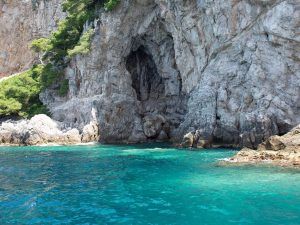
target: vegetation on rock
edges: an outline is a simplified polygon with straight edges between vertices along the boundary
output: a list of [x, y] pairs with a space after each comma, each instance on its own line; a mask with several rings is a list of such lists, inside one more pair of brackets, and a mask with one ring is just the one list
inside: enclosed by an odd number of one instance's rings
[[109, 11], [115, 8], [120, 1], [121, 0], [108, 0], [105, 4], [104, 6], [107, 11]]
[[90, 24], [95, 20], [103, 8], [108, 11], [116, 7], [120, 0], [66, 0], [63, 4], [63, 9], [67, 15], [65, 19], [59, 22], [57, 30], [51, 34], [49, 38], [42, 38], [32, 41], [31, 48], [35, 51], [42, 54], [41, 60], [41, 64], [34, 66], [29, 70], [6, 80], [0, 83], [0, 116], [6, 116], [15, 115], [24, 117], [28, 117], [38, 113], [45, 112], [45, 108], [39, 100], [39, 93], [45, 88], [49, 87], [55, 83], [57, 87], [58, 93], [62, 96], [67, 94], [68, 90], [68, 80], [65, 79], [63, 72], [72, 57], [78, 54], [87, 54], [90, 50], [90, 44], [93, 33], [93, 27], [84, 32], [85, 24]]
[[63, 80], [60, 86], [59, 91], [59, 95], [61, 96], [65, 96], [67, 93], [69, 89], [69, 82], [66, 78], [65, 80]]
[[43, 87], [40, 80], [41, 78], [42, 65], [38, 65], [29, 70], [5, 80], [0, 83], [0, 116], [14, 116], [29, 117], [36, 114], [43, 113], [47, 114], [47, 110], [45, 106], [43, 106], [39, 99], [39, 94]]
[[90, 29], [82, 35], [79, 41], [76, 46], [72, 49], [68, 50], [68, 56], [71, 57], [72, 57], [78, 54], [87, 54], [90, 50], [90, 43], [92, 36], [94, 33], [93, 29]]

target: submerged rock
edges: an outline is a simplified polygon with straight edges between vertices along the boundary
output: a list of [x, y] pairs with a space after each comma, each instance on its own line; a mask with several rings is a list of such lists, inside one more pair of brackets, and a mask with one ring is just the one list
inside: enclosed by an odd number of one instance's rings
[[266, 141], [259, 145], [257, 150], [246, 148], [242, 149], [238, 154], [231, 158], [226, 162], [231, 163], [240, 163], [244, 164], [265, 163], [269, 163], [282, 166], [291, 166], [300, 167], [300, 125], [299, 125], [288, 133], [282, 136], [273, 136], [267, 139]]
[[98, 141], [99, 138], [98, 133], [97, 124], [90, 123], [84, 127], [82, 132], [75, 128], [70, 128], [64, 129], [62, 124], [58, 122], [53, 120], [49, 117], [45, 115], [41, 114], [35, 116], [29, 120], [12, 121], [4, 122], [0, 125], [0, 145], [33, 145], [56, 144], [65, 145], [82, 143]]

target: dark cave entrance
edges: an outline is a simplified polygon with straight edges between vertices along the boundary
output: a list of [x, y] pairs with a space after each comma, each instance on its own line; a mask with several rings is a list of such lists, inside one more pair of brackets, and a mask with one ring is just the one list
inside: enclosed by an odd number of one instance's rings
[[185, 102], [185, 97], [181, 92], [181, 78], [175, 62], [175, 52], [172, 38], [166, 37], [164, 47], [159, 46], [156, 50], [149, 42], [137, 45], [126, 58], [126, 70], [130, 73], [132, 82], [132, 88], [135, 90], [138, 108], [138, 113], [141, 117], [144, 135], [150, 140], [167, 140], [172, 137], [172, 133], [180, 124], [185, 113], [185, 107], [183, 107]]
[[131, 75], [132, 81], [132, 85], [137, 95], [137, 100], [142, 102], [147, 101], [151, 99], [157, 99], [164, 96], [164, 91], [165, 87], [164, 82], [162, 78], [158, 72], [156, 65], [151, 55], [144, 46], [140, 46], [137, 50], [132, 52], [128, 57], [126, 62], [126, 66], [128, 71]]

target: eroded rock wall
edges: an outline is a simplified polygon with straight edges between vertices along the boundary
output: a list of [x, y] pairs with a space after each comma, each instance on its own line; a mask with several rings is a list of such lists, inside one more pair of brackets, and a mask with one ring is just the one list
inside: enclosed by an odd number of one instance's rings
[[[101, 140], [107, 142], [128, 141], [135, 142], [148, 140], [152, 138], [159, 139], [171, 138], [178, 141], [188, 132], [206, 138], [215, 144], [254, 147], [273, 134], [283, 134], [300, 122], [300, 80], [299, 45], [300, 41], [299, 30], [299, 0], [242, 0], [238, 1], [210, 0], [123, 0], [114, 12], [102, 14], [101, 19], [96, 24], [91, 53], [86, 56], [76, 56], [65, 72], [70, 81], [70, 91], [67, 98], [60, 98], [50, 89], [42, 95], [43, 101], [50, 106], [54, 118], [71, 126], [82, 127], [95, 115], [99, 124]], [[140, 48], [152, 61], [149, 71], [157, 78], [154, 83], [146, 77], [140, 63], [133, 62], [130, 67], [127, 62]], [[141, 93], [153, 96], [145, 101], [141, 101]], [[139, 71], [137, 75], [132, 76], [133, 71]], [[137, 91], [137, 86], [145, 89]], [[136, 60], [142, 60], [141, 54]]]
[[58, 21], [64, 16], [61, 10], [61, 6], [62, 0], [1, 0], [0, 3], [0, 78], [6, 76], [23, 71], [29, 68], [38, 58], [29, 48], [29, 44], [33, 39], [41, 37], [47, 37], [56, 26]]

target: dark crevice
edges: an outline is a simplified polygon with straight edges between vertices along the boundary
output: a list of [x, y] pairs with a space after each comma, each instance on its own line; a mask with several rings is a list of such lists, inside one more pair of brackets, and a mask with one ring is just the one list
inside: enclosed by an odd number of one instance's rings
[[164, 83], [162, 78], [159, 74], [156, 67], [155, 63], [151, 55], [144, 46], [140, 46], [137, 50], [132, 52], [128, 57], [126, 63], [126, 69], [130, 72], [132, 80], [132, 86], [136, 92], [138, 101], [146, 101], [150, 99], [157, 99], [164, 96]]
[[181, 76], [176, 64], [173, 37], [161, 29], [162, 37], [157, 40], [155, 35], [151, 32], [143, 36], [134, 38], [132, 44], [132, 50], [125, 60], [126, 69], [130, 74], [132, 82], [132, 87], [136, 94], [137, 108], [137, 112], [140, 116], [144, 134], [148, 140], [165, 140], [171, 138], [172, 132], [178, 128], [181, 123], [186, 112], [186, 97], [182, 90], [182, 81]]

